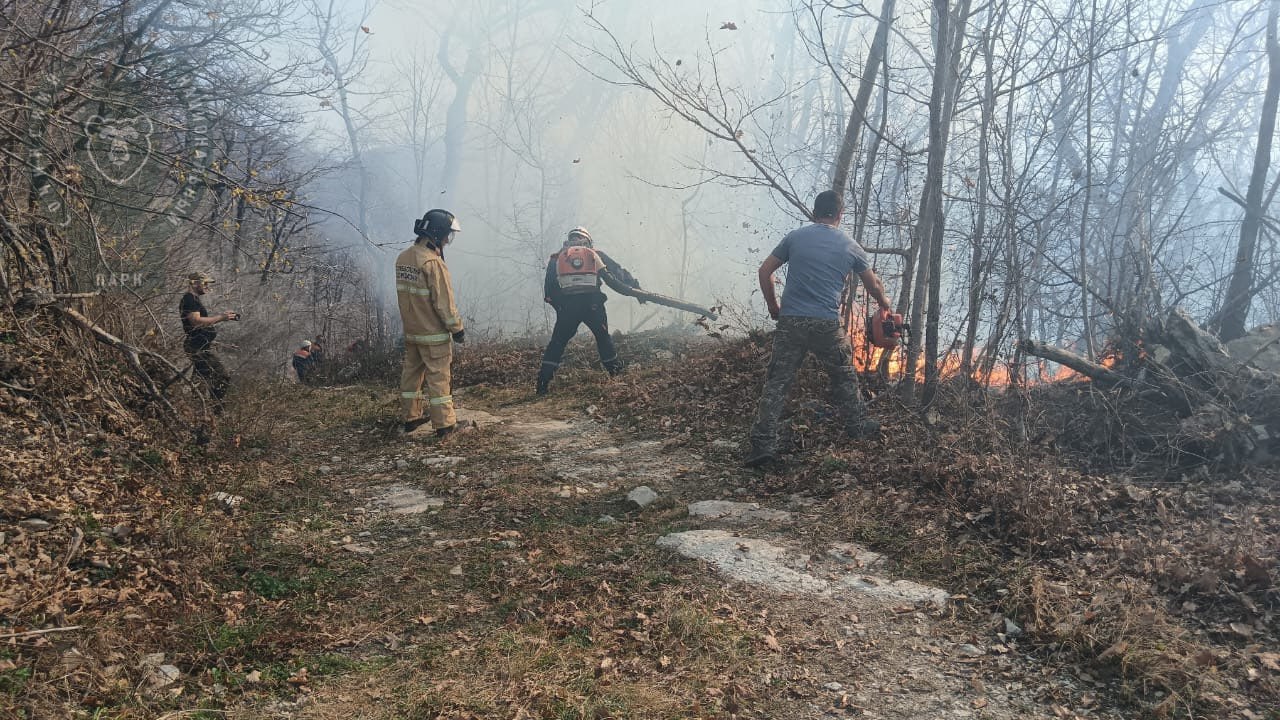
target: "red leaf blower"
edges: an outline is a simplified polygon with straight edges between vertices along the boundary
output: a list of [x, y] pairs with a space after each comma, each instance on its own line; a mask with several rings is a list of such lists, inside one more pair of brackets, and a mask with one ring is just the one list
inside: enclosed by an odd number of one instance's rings
[[902, 315], [898, 313], [892, 313], [886, 309], [880, 309], [879, 311], [867, 317], [867, 335], [872, 345], [886, 349], [892, 349], [898, 346], [903, 336], [910, 331], [910, 325], [904, 321]]

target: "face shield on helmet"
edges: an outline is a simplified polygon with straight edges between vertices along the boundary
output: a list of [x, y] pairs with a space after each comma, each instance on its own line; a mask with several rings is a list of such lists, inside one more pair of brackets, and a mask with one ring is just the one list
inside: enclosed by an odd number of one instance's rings
[[579, 246], [592, 247], [593, 243], [590, 233], [583, 227], [579, 226], [569, 231], [568, 236], [564, 244], [566, 247], [573, 246]]
[[453, 233], [460, 232], [461, 228], [456, 216], [447, 210], [439, 209], [431, 209], [423, 217], [415, 222], [414, 231], [417, 236], [431, 239], [438, 242], [443, 241], [451, 237]]

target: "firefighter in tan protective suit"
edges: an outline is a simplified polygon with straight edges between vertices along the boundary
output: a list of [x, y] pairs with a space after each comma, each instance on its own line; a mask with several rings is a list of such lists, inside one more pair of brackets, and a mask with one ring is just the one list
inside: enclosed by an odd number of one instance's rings
[[[451, 395], [452, 342], [464, 343], [464, 330], [461, 317], [456, 307], [449, 273], [443, 259], [443, 249], [461, 228], [453, 213], [434, 208], [414, 223], [417, 240], [396, 258], [396, 291], [405, 337], [405, 349], [401, 388], [405, 433], [411, 433], [430, 422], [437, 436], [443, 438], [471, 424], [457, 422]], [[427, 416], [422, 415], [425, 400]]]

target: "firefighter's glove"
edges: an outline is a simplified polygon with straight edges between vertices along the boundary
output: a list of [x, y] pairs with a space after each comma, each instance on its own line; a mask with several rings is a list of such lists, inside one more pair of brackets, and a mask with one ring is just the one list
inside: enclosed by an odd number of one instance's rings
[[463, 344], [465, 341], [465, 330], [460, 330], [451, 334], [453, 341], [459, 344]]

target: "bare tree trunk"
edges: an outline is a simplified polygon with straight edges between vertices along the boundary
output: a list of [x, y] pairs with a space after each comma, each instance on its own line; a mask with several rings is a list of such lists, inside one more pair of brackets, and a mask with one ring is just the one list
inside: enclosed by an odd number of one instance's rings
[[934, 79], [943, 82], [940, 107], [935, 111], [931, 101], [930, 134], [930, 153], [926, 192], [933, 194], [932, 210], [934, 216], [930, 223], [928, 239], [932, 246], [928, 253], [929, 266], [928, 279], [928, 320], [925, 326], [925, 374], [922, 401], [927, 405], [933, 401], [940, 378], [938, 341], [941, 324], [941, 287], [943, 238], [945, 219], [942, 210], [942, 166], [945, 159], [950, 123], [959, 89], [958, 69], [962, 44], [971, 6], [971, 0], [959, 0], [953, 17], [948, 17], [951, 12], [948, 0], [935, 0], [935, 10], [938, 14], [938, 51]]
[[446, 113], [446, 126], [444, 134], [445, 154], [441, 178], [441, 190], [447, 198], [452, 198], [458, 189], [457, 184], [464, 151], [468, 118], [468, 107], [471, 90], [482, 69], [482, 55], [474, 49], [468, 48], [466, 62], [461, 73], [454, 67], [449, 57], [449, 49], [452, 32], [447, 30], [443, 35], [437, 57], [443, 70], [454, 86], [454, 95]]
[[[903, 393], [909, 402], [915, 399], [915, 377], [921, 353], [921, 335], [930, 274], [934, 266], [931, 257], [933, 250], [933, 227], [939, 215], [944, 147], [943, 118], [947, 61], [947, 52], [949, 48], [950, 10], [948, 0], [934, 0], [935, 27], [934, 32], [935, 54], [929, 110], [929, 146], [926, 172], [913, 244], [918, 243], [917, 269], [914, 281], [914, 299], [910, 320], [911, 325], [916, 331], [910, 336], [905, 366], [906, 380]], [[932, 330], [932, 338], [936, 344], [936, 330]]]
[[832, 189], [843, 197], [846, 193], [854, 156], [859, 145], [862, 127], [866, 122], [866, 112], [872, 90], [887, 52], [888, 38], [894, 10], [895, 0], [883, 0], [881, 16], [867, 59], [866, 64], [849, 118], [833, 172]]
[[1092, 361], [1097, 357], [1089, 298], [1090, 292], [1089, 276], [1091, 269], [1088, 259], [1088, 225], [1091, 196], [1093, 192], [1092, 181], [1093, 139], [1093, 105], [1095, 37], [1097, 17], [1097, 0], [1091, 0], [1090, 7], [1089, 40], [1089, 58], [1085, 94], [1085, 155], [1082, 173], [1084, 192], [1080, 222], [1079, 249], [1078, 253], [1081, 288], [1081, 305], [1083, 329], [1087, 359]]
[[980, 121], [978, 151], [979, 171], [976, 188], [977, 215], [971, 240], [970, 274], [968, 299], [969, 305], [960, 368], [960, 372], [967, 376], [972, 374], [978, 325], [981, 318], [986, 274], [984, 267], [988, 262], [984, 254], [990, 175], [988, 156], [990, 145], [990, 129], [995, 109], [994, 58], [993, 46], [995, 35], [995, 24], [1004, 20], [1004, 13], [992, 11], [982, 41], [982, 49], [984, 64], [984, 91], [980, 111]]
[[1271, 0], [1267, 23], [1266, 47], [1269, 69], [1260, 122], [1254, 164], [1246, 197], [1246, 207], [1232, 273], [1223, 307], [1220, 337], [1226, 342], [1244, 335], [1253, 294], [1256, 249], [1260, 226], [1260, 219], [1264, 212], [1262, 201], [1270, 162], [1280, 91], [1280, 42], [1277, 38], [1278, 17], [1280, 13], [1280, 0]]

